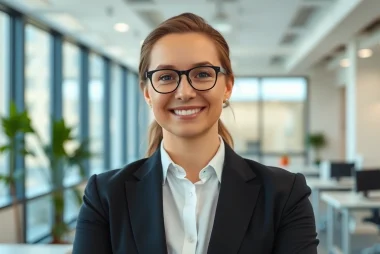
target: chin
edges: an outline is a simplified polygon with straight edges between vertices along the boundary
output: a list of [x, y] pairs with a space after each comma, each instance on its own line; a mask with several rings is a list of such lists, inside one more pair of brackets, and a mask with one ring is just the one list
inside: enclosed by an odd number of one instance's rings
[[208, 133], [212, 129], [212, 125], [210, 126], [199, 126], [199, 123], [198, 126], [182, 126], [178, 125], [173, 128], [174, 127], [165, 128], [170, 134], [175, 136], [179, 138], [189, 139], [191, 138], [195, 138], [203, 136]]

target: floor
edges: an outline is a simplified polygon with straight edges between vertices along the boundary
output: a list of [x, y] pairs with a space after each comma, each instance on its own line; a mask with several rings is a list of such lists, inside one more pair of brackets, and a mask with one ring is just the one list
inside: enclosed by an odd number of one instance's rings
[[[362, 250], [367, 248], [371, 246], [376, 243], [380, 243], [380, 233], [379, 235], [367, 234], [354, 234], [356, 235], [351, 235], [351, 243], [352, 253], [349, 254], [361, 254]], [[326, 245], [327, 243], [326, 234], [325, 232], [321, 232], [319, 236], [320, 244], [318, 247], [318, 254], [328, 254]], [[337, 230], [334, 235], [335, 244], [340, 247], [340, 242], [341, 236], [338, 230]]]

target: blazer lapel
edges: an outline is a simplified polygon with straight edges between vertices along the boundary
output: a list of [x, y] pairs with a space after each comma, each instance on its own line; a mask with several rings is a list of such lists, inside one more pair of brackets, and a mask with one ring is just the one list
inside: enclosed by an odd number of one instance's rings
[[162, 254], [166, 254], [167, 252], [164, 222], [163, 211], [162, 184], [162, 168], [159, 149], [148, 159], [147, 159], [143, 166], [134, 173], [136, 179], [127, 181], [125, 185], [126, 189], [127, 200], [131, 224], [138, 252], [141, 254], [149, 254], [153, 253]]
[[233, 253], [238, 253], [238, 251], [247, 229], [254, 210], [260, 189], [260, 184], [253, 180], [256, 176], [245, 160], [239, 156], [226, 144], [225, 163], [223, 171], [220, 191], [216, 211], [212, 233], [208, 250], [208, 254]]

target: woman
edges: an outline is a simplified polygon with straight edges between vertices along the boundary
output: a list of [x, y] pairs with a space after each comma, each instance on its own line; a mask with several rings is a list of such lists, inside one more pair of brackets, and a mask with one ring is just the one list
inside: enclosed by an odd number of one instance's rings
[[142, 46], [139, 70], [141, 87], [146, 101], [151, 107], [156, 120], [150, 128], [148, 158], [130, 164], [123, 168], [92, 176], [88, 182], [78, 220], [74, 245], [74, 253], [156, 254], [249, 254], [255, 253], [266, 254], [312, 254], [317, 253], [317, 244], [314, 215], [308, 198], [310, 191], [302, 175], [290, 173], [282, 169], [265, 166], [253, 161], [242, 158], [232, 150], [233, 144], [231, 136], [220, 120], [222, 108], [228, 105], [234, 82], [227, 43], [221, 35], [196, 15], [185, 13], [165, 21], [149, 35]]

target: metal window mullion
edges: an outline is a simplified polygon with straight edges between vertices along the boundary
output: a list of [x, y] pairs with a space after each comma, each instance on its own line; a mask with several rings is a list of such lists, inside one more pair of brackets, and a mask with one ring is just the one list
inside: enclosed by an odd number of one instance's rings
[[[62, 92], [63, 70], [63, 62], [62, 35], [55, 33], [51, 35], [50, 46], [50, 108], [51, 112], [50, 127], [50, 140], [52, 140], [53, 126], [54, 121], [62, 119]], [[58, 188], [62, 187], [64, 175], [63, 170], [64, 170], [61, 163], [58, 171], [52, 170], [53, 188]]]
[[119, 96], [121, 97], [121, 114], [122, 119], [121, 124], [122, 136], [120, 137], [122, 141], [121, 143], [122, 145], [121, 149], [122, 159], [123, 163], [127, 163], [128, 158], [127, 153], [128, 155], [127, 136], [127, 128], [128, 120], [127, 113], [128, 115], [127, 104], [127, 74], [128, 70], [124, 67], [122, 67], [121, 75], [121, 83], [122, 81], [121, 88], [121, 92]]
[[141, 123], [139, 120], [141, 112], [140, 111], [140, 106], [139, 93], [137, 81], [138, 79], [136, 74], [134, 72], [133, 77], [133, 87], [135, 107], [135, 116], [134, 123], [136, 139], [135, 140], [135, 153], [134, 155], [136, 160], [139, 159], [140, 159], [140, 153], [141, 155], [140, 148], [140, 143], [141, 139], [140, 135], [141, 131], [140, 129], [141, 127]]
[[258, 128], [259, 146], [258, 157], [258, 161], [262, 163], [263, 163], [263, 154], [264, 154], [263, 150], [264, 130], [264, 110], [263, 91], [263, 87], [262, 78], [258, 78], [258, 120], [257, 118]]
[[310, 164], [311, 160], [311, 155], [307, 148], [306, 143], [307, 145], [307, 136], [310, 132], [310, 121], [309, 117], [310, 113], [310, 98], [309, 79], [307, 78], [305, 78], [306, 84], [306, 97], [304, 103], [303, 111], [304, 121], [304, 150], [305, 164], [306, 166]]
[[[10, 99], [15, 103], [18, 110], [22, 112], [25, 108], [25, 101], [24, 97], [25, 91], [25, 24], [24, 17], [20, 14], [15, 13], [10, 17], [9, 28], [9, 69]], [[16, 195], [19, 200], [24, 200], [25, 194], [26, 173], [24, 156], [16, 152], [15, 161], [14, 161], [16, 168], [23, 171], [20, 178], [16, 179]], [[26, 242], [26, 229], [27, 219], [26, 214], [27, 212], [25, 203], [22, 201], [23, 223], [23, 229], [22, 242]], [[24, 143], [24, 136], [20, 135], [18, 138]], [[16, 147], [17, 151], [22, 147]]]
[[109, 170], [111, 166], [111, 158], [110, 160], [111, 152], [111, 140], [110, 135], [111, 137], [110, 124], [110, 108], [111, 74], [111, 67], [110, 60], [106, 58], [103, 58], [103, 63], [104, 67], [103, 72], [104, 72], [103, 88], [104, 101], [103, 110], [103, 153], [102, 151], [103, 159], [103, 170]]
[[[80, 78], [79, 82], [80, 90], [80, 127], [79, 125], [80, 131], [80, 141], [89, 140], [89, 53], [88, 49], [84, 47], [80, 47]], [[88, 177], [90, 176], [90, 163], [87, 159], [84, 164], [85, 176]]]

